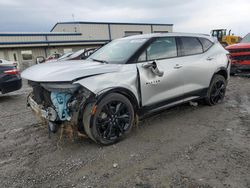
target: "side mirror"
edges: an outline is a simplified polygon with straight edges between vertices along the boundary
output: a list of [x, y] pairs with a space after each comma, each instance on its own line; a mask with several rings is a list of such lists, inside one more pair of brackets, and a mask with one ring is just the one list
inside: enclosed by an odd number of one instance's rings
[[36, 63], [38, 64], [43, 63], [45, 62], [45, 58], [42, 56], [38, 56], [36, 59]]
[[157, 65], [155, 61], [151, 62], [149, 62], [142, 64], [142, 67], [145, 68], [150, 69], [152, 72], [153, 73], [158, 76], [161, 77], [164, 75], [164, 72], [159, 70]]

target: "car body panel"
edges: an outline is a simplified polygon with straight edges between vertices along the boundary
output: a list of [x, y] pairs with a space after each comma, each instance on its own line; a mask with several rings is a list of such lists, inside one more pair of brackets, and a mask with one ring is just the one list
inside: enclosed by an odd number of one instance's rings
[[0, 65], [0, 93], [4, 94], [10, 92], [18, 90], [22, 87], [22, 80], [19, 74], [15, 75], [9, 75], [4, 73], [4, 71], [11, 70], [15, 68], [14, 66], [2, 65]]
[[101, 93], [117, 87], [127, 89], [132, 92], [138, 101], [139, 101], [138, 87], [137, 72], [136, 64], [127, 64], [123, 65], [117, 64], [113, 64], [115, 65], [112, 65], [114, 71], [112, 72], [103, 72], [103, 74], [100, 74], [93, 77], [89, 77], [81, 79], [73, 83], [78, 83], [87, 88], [91, 91], [96, 94], [100, 94]]
[[[108, 65], [103, 63], [81, 60], [83, 61], [69, 61], [47, 64], [41, 64], [35, 65], [29, 68], [22, 72], [22, 77], [28, 80], [30, 80], [38, 82], [71, 82], [74, 80], [85, 77], [93, 75], [97, 75], [99, 74], [115, 72], [119, 70], [119, 66], [113, 65]], [[35, 72], [36, 74], [33, 73]]]
[[146, 106], [172, 98], [176, 97], [182, 94], [183, 92], [183, 84], [184, 86], [183, 79], [179, 77], [183, 74], [181, 69], [176, 69], [174, 68], [176, 64], [177, 58], [169, 58], [171, 59], [167, 59], [159, 60], [155, 61], [159, 70], [164, 72], [163, 76], [158, 76], [153, 73], [150, 69], [151, 68], [144, 68], [143, 65], [146, 62], [142, 63], [138, 63], [137, 66], [140, 74], [140, 78], [141, 92], [143, 93], [142, 98], [142, 106]]
[[219, 43], [215, 43], [206, 53], [195, 55], [179, 57], [177, 63], [182, 66], [181, 69], [183, 69], [184, 75], [184, 81], [183, 92], [186, 93], [207, 88], [209, 87], [211, 79], [216, 70], [217, 70], [221, 67], [227, 67], [228, 60], [226, 55], [224, 54], [228, 53], [224, 49]]

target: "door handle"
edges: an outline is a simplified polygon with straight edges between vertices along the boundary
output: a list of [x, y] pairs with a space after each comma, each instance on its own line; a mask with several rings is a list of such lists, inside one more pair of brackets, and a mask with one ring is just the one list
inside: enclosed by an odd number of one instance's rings
[[209, 57], [205, 60], [210, 61], [214, 59], [215, 58], [211, 57]]
[[174, 68], [177, 69], [181, 68], [182, 66], [183, 65], [176, 64]]

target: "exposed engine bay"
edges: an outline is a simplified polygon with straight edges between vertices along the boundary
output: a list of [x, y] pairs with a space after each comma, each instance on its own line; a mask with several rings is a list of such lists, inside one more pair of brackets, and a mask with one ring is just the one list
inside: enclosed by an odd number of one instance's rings
[[33, 87], [33, 92], [29, 94], [27, 101], [27, 105], [31, 107], [32, 110], [48, 124], [49, 131], [55, 133], [58, 127], [63, 124], [67, 123], [74, 127], [73, 129], [84, 132], [82, 126], [80, 128], [81, 122], [81, 110], [84, 109], [85, 102], [92, 96], [90, 91], [83, 87], [77, 84], [65, 83], [41, 83], [33, 82], [29, 81], [29, 85]]

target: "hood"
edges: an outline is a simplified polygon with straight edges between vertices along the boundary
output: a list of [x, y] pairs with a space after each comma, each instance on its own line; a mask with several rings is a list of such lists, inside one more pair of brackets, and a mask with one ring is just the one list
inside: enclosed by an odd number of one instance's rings
[[226, 47], [227, 50], [237, 49], [241, 49], [250, 48], [250, 43], [236, 43], [238, 44], [234, 44]]
[[33, 81], [38, 82], [67, 82], [72, 81], [76, 79], [94, 75], [113, 72], [117, 72], [119, 69], [120, 65], [114, 64], [107, 64], [90, 61], [81, 61], [77, 60], [79, 61], [65, 61], [61, 62], [47, 63], [35, 65], [25, 70], [21, 73], [22, 78]]

